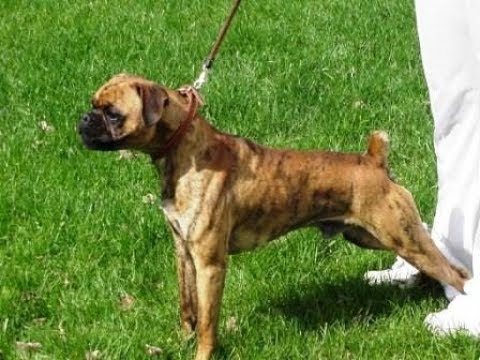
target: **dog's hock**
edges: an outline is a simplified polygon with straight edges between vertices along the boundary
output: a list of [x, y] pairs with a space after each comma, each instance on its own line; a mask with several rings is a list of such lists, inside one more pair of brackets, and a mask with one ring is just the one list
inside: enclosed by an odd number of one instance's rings
[[368, 147], [367, 154], [374, 159], [376, 164], [381, 167], [387, 167], [387, 162], [389, 143], [389, 138], [386, 132], [382, 131], [375, 131], [370, 135]]

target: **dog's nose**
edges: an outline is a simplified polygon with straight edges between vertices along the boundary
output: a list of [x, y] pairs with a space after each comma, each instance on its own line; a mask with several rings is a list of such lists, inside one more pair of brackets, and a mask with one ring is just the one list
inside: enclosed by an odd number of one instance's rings
[[84, 123], [88, 123], [90, 120], [90, 115], [88, 114], [84, 114], [81, 119], [81, 122]]
[[90, 114], [86, 113], [88, 114], [85, 114], [81, 117], [79, 122], [77, 126], [77, 130], [80, 135], [83, 135], [85, 132], [86, 127], [87, 127], [91, 120]]

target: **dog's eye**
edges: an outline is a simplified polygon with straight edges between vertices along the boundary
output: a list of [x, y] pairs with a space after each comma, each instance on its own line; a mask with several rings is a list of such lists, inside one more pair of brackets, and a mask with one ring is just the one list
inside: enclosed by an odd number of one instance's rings
[[110, 108], [107, 108], [105, 111], [105, 115], [111, 123], [117, 123], [123, 120], [123, 116], [119, 113]]

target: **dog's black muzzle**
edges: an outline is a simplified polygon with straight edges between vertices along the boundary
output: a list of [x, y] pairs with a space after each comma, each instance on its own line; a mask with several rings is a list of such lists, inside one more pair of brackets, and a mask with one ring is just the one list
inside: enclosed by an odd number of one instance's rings
[[121, 141], [114, 139], [111, 129], [108, 127], [103, 114], [100, 110], [95, 109], [82, 116], [77, 128], [82, 141], [87, 148], [94, 150], [98, 150], [109, 151], [121, 149]]

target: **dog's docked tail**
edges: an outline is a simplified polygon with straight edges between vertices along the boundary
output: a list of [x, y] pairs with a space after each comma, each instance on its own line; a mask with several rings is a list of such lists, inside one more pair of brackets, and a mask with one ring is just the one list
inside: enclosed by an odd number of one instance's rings
[[367, 155], [373, 159], [376, 165], [383, 168], [388, 169], [388, 165], [387, 161], [389, 145], [389, 138], [386, 132], [382, 131], [375, 131], [370, 135], [368, 147]]

